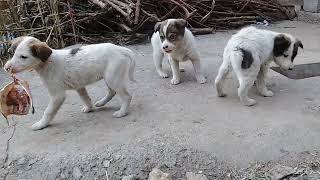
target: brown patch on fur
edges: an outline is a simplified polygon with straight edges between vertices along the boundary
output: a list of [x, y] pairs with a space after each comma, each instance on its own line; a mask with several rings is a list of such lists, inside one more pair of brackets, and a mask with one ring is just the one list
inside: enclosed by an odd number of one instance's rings
[[34, 41], [30, 43], [30, 48], [33, 55], [34, 56], [38, 58], [42, 61], [44, 62], [49, 58], [52, 53], [52, 51], [50, 47], [44, 42], [36, 41]]
[[12, 40], [11, 40], [10, 44], [11, 44], [10, 48], [8, 50], [9, 53], [14, 54], [15, 51], [19, 44], [24, 40], [25, 36], [21, 36], [21, 37], [16, 38]]
[[274, 44], [273, 53], [275, 57], [278, 57], [283, 55], [285, 51], [287, 51], [291, 44], [292, 43], [289, 37], [288, 37], [284, 34], [279, 34], [281, 35], [276, 36], [274, 40]]
[[184, 36], [185, 32], [185, 29], [187, 24], [186, 20], [182, 19], [176, 19], [176, 20], [172, 22], [168, 25], [165, 34], [166, 32], [166, 38], [171, 42], [177, 41], [181, 40]]
[[165, 37], [165, 35], [163, 31], [163, 27], [167, 24], [168, 20], [164, 20], [166, 21], [158, 22], [157, 22], [154, 28], [155, 32], [159, 31], [160, 38], [162, 42], [164, 41]]
[[166, 32], [164, 32], [163, 27], [167, 25], [168, 21], [168, 20], [163, 21], [161, 22], [157, 22], [154, 28], [155, 33], [156, 32], [159, 31], [159, 34], [162, 42], [164, 39], [168, 39], [171, 42], [177, 41], [183, 38], [185, 31], [185, 29], [187, 25], [187, 21], [183, 19], [176, 19], [170, 23], [167, 27]]
[[163, 31], [163, 26], [168, 23], [166, 22], [169, 20], [164, 20], [166, 21], [158, 22], [156, 23], [154, 28], [154, 32], [160, 31], [158, 32]]

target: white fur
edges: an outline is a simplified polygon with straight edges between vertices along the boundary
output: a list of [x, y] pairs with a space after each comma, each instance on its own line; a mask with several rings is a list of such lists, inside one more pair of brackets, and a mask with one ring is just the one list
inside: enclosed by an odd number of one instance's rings
[[[205, 83], [207, 79], [203, 75], [201, 71], [199, 54], [195, 46], [195, 40], [193, 35], [191, 31], [185, 28], [185, 33], [183, 39], [175, 45], [166, 40], [162, 42], [161, 41], [159, 32], [155, 32], [152, 37], [151, 41], [153, 49], [153, 57], [156, 69], [159, 75], [164, 78], [168, 77], [167, 73], [162, 70], [162, 65], [164, 54], [167, 54], [168, 56], [172, 71], [173, 77], [171, 81], [172, 84], [175, 85], [180, 83], [179, 66], [179, 62], [183, 62], [188, 60], [192, 60], [191, 61], [194, 67], [196, 78], [199, 83]], [[169, 19], [166, 25], [164, 26], [163, 31], [165, 33], [169, 24], [176, 20], [174, 19]], [[165, 51], [170, 51], [170, 53], [166, 53]]]
[[[28, 69], [35, 69], [39, 75], [45, 87], [48, 89], [50, 97], [50, 101], [41, 120], [36, 123], [31, 127], [35, 130], [38, 130], [46, 127], [54, 117], [65, 99], [66, 94], [65, 90], [76, 90], [85, 104], [82, 111], [86, 113], [94, 110], [91, 101], [85, 87], [86, 86], [102, 79], [104, 79], [108, 90], [108, 94], [94, 105], [98, 107], [103, 106], [114, 97], [115, 94], [118, 94], [122, 104], [120, 110], [115, 112], [112, 116], [117, 117], [122, 117], [127, 114], [127, 110], [131, 100], [131, 95], [128, 93], [126, 85], [129, 80], [134, 81], [133, 77], [135, 62], [133, 58], [134, 54], [131, 50], [108, 43], [83, 46], [76, 54], [72, 55], [70, 54], [70, 50], [56, 50], [52, 49], [52, 54], [46, 62], [42, 62], [31, 54], [30, 47], [30, 42], [36, 40], [34, 37], [26, 37], [18, 46], [12, 59], [5, 64], [5, 69], [9, 71], [19, 72]], [[27, 56], [27, 59], [22, 59], [21, 55]]]
[[[291, 58], [292, 54], [293, 44], [292, 42], [288, 50], [284, 53], [289, 56], [287, 57], [282, 56], [278, 57], [274, 57], [273, 53], [274, 41], [275, 37], [281, 33], [265, 30], [258, 29], [254, 27], [246, 27], [241, 30], [236, 34], [232, 36], [224, 50], [223, 58], [223, 62], [220, 68], [217, 76], [215, 80], [215, 83], [218, 96], [222, 97], [226, 95], [223, 91], [223, 86], [225, 82], [226, 76], [228, 75], [229, 71], [233, 69], [238, 79], [239, 83], [238, 94], [243, 105], [250, 106], [254, 105], [256, 102], [255, 100], [248, 97], [248, 91], [256, 80], [256, 85], [257, 89], [261, 95], [266, 97], [270, 97], [274, 95], [272, 91], [268, 90], [266, 86], [266, 77], [269, 66], [269, 63], [273, 61], [277, 64], [282, 68], [287, 70], [292, 69], [294, 65], [290, 58]], [[239, 48], [245, 49], [251, 52], [254, 61], [249, 69], [242, 69], [241, 64], [243, 60], [243, 55]], [[284, 34], [293, 42], [297, 41], [298, 40], [288, 34]]]

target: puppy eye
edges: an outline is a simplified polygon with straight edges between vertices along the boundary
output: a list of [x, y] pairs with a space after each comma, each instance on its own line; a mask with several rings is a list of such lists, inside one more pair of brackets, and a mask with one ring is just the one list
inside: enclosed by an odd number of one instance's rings
[[21, 55], [20, 57], [23, 59], [27, 59], [27, 56]]
[[174, 34], [170, 34], [169, 37], [170, 39], [174, 40], [176, 37], [176, 35]]
[[286, 57], [290, 56], [285, 54], [282, 56]]

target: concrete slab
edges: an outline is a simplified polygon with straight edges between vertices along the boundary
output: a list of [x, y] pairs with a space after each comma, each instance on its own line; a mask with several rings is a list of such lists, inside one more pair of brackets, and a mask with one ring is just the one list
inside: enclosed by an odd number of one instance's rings
[[[180, 171], [210, 167], [206, 172], [211, 173], [210, 178], [218, 177], [220, 168], [219, 162], [224, 162], [233, 167], [246, 167], [250, 162], [275, 160], [287, 154], [320, 149], [319, 139], [320, 135], [320, 98], [319, 94], [320, 84], [320, 77], [301, 80], [291, 80], [277, 73], [270, 71], [268, 82], [269, 86], [275, 93], [274, 98], [259, 97], [254, 89], [249, 94], [259, 102], [255, 107], [245, 107], [241, 105], [237, 96], [236, 85], [230, 76], [227, 87], [228, 98], [217, 98], [213, 83], [219, 67], [222, 61], [222, 53], [227, 41], [235, 31], [229, 31], [197, 37], [205, 74], [208, 78], [208, 83], [203, 85], [196, 83], [190, 63], [182, 64], [186, 71], [181, 74], [182, 83], [176, 86], [170, 85], [170, 79], [160, 79], [155, 71], [152, 59], [152, 49], [150, 44], [130, 46], [138, 55], [137, 60], [136, 76], [137, 84], [131, 84], [130, 89], [134, 94], [129, 116], [121, 119], [112, 119], [112, 113], [120, 106], [115, 99], [107, 107], [96, 112], [88, 114], [80, 113], [81, 103], [79, 97], [73, 92], [68, 93], [68, 98], [49, 128], [37, 132], [31, 131], [30, 126], [39, 120], [48, 102], [47, 91], [34, 73], [25, 73], [20, 76], [29, 81], [34, 98], [36, 114], [22, 117], [13, 117], [17, 123], [17, 129], [10, 148], [10, 160], [16, 160], [24, 157], [37, 159], [33, 165], [18, 165], [14, 174], [20, 178], [45, 179], [54, 179], [63, 174], [67, 168], [82, 164], [80, 169], [84, 175], [94, 172], [102, 172], [101, 178], [105, 172], [98, 163], [106, 158], [113, 159], [108, 170], [111, 179], [117, 179], [123, 174], [144, 173], [165, 161], [168, 167], [176, 167], [179, 171], [174, 177], [178, 177]], [[318, 62], [320, 54], [320, 26], [291, 21], [287, 21], [273, 26], [273, 30], [290, 33], [301, 39], [305, 48], [296, 58], [295, 63], [300, 64]], [[89, 87], [89, 92], [93, 100], [97, 100], [105, 95], [106, 89], [103, 83], [99, 82]], [[0, 138], [0, 157], [5, 154], [3, 148], [9, 135], [7, 131], [2, 131]], [[1, 127], [5, 129], [5, 121], [0, 118]], [[1, 73], [0, 86], [5, 83]], [[165, 68], [169, 73], [169, 65], [165, 63]], [[183, 155], [184, 152], [191, 152], [187, 155]], [[113, 163], [121, 160], [122, 163]], [[97, 176], [93, 174], [91, 178]]]

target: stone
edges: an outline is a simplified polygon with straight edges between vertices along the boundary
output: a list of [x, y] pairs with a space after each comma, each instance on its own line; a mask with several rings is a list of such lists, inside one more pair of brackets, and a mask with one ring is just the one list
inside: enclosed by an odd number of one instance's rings
[[128, 175], [130, 176], [125, 176], [121, 179], [124, 180], [133, 180], [137, 179], [133, 176], [135, 175]]
[[110, 161], [108, 160], [104, 160], [103, 162], [103, 166], [106, 168], [108, 168], [110, 165]]
[[115, 160], [119, 160], [122, 156], [120, 154], [116, 154], [114, 157]]
[[170, 175], [170, 174], [162, 172], [160, 169], [156, 168], [155, 168], [150, 172], [148, 180], [172, 180], [171, 176]]
[[187, 172], [186, 175], [187, 180], [208, 180], [206, 176], [202, 174], [198, 174], [191, 172]]
[[2, 168], [0, 170], [0, 179], [5, 179], [6, 174], [7, 176], [8, 171], [6, 169]]
[[37, 159], [31, 159], [28, 164], [30, 166], [37, 162], [39, 160]]
[[74, 178], [76, 179], [80, 179], [82, 177], [82, 173], [79, 167], [75, 167], [74, 166], [73, 171], [72, 173]]
[[271, 176], [271, 179], [274, 180], [278, 180], [286, 177], [291, 175], [295, 173], [295, 172], [294, 168], [278, 164], [279, 165], [274, 166], [269, 172]]
[[26, 163], [26, 161], [27, 161], [25, 157], [20, 158], [17, 162], [17, 165], [22, 165]]

